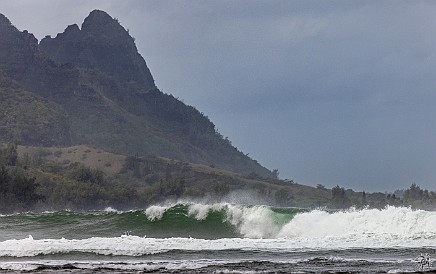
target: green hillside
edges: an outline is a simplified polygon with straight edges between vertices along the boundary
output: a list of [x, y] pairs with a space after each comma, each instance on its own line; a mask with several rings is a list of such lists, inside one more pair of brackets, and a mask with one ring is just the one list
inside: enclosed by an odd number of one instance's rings
[[71, 142], [69, 134], [69, 121], [68, 116], [60, 106], [54, 103], [32, 93], [24, 91], [18, 84], [7, 78], [0, 76], [0, 139], [7, 140], [12, 140], [16, 142], [26, 144], [37, 143], [48, 146], [57, 145], [69, 145]]

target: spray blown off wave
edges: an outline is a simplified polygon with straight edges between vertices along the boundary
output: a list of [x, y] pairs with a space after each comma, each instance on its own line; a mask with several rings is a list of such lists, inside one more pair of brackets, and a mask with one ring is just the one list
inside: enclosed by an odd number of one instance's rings
[[176, 204], [168, 206], [153, 206], [141, 211], [120, 212], [113, 210], [94, 212], [57, 212], [38, 214], [20, 214], [0, 217], [0, 228], [3, 238], [0, 244], [0, 257], [16, 257], [55, 254], [64, 254], [74, 252], [107, 255], [142, 256], [169, 252], [174, 250], [199, 251], [243, 250], [248, 251], [264, 250], [270, 252], [292, 252], [296, 250], [313, 250], [371, 248], [426, 247], [436, 247], [436, 212], [390, 207], [381, 210], [369, 209], [329, 212], [322, 210], [310, 210], [225, 204]]
[[91, 212], [73, 212], [69, 211], [19, 214], [0, 216], [0, 270], [25, 271], [83, 270], [112, 271], [119, 273], [135, 271], [165, 271], [169, 273], [195, 273], [214, 272], [245, 273], [248, 268], [250, 273], [293, 272], [310, 273], [324, 271], [333, 273], [354, 270], [358, 272], [364, 269], [370, 272], [415, 271], [413, 258], [422, 253], [433, 253], [436, 249], [436, 212], [389, 207], [382, 210], [368, 209], [342, 211], [308, 210], [303, 209], [240, 205], [222, 203], [216, 204], [178, 203], [164, 206], [152, 206], [144, 210], [121, 212], [113, 209]]
[[30, 213], [0, 216], [0, 240], [8, 240], [14, 238], [24, 238], [30, 235], [36, 238], [60, 238], [83, 239], [93, 237], [112, 237], [119, 236], [125, 232], [132, 235], [159, 238], [179, 237], [213, 239], [228, 238], [315, 238], [338, 237], [358, 235], [389, 235], [393, 237], [411, 237], [420, 238], [430, 236], [436, 233], [436, 212], [404, 208], [388, 207], [382, 210], [374, 209], [368, 209], [341, 211], [334, 212], [322, 210], [310, 210], [294, 208], [277, 208], [265, 206], [236, 205], [223, 203], [219, 204], [183, 204], [180, 203], [166, 206], [152, 206], [144, 210], [120, 212], [109, 208], [105, 211], [87, 212], [72, 212], [68, 211], [50, 212], [40, 214]]
[[66, 211], [37, 214], [30, 213], [4, 216], [0, 217], [0, 230], [3, 231], [0, 240], [5, 240], [13, 238], [24, 238], [31, 234], [34, 238], [64, 238], [81, 239], [93, 237], [112, 237], [119, 236], [125, 232], [132, 235], [160, 238], [180, 237], [212, 239], [241, 237], [246, 238], [273, 238], [277, 236], [283, 226], [288, 223], [295, 215], [305, 210], [294, 208], [275, 208], [264, 206], [253, 206], [222, 204], [175, 204], [167, 206], [152, 206], [144, 210], [121, 212], [111, 209], [95, 212], [74, 212]]

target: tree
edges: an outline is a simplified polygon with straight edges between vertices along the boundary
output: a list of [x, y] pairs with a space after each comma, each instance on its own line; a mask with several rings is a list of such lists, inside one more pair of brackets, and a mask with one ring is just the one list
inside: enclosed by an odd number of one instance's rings
[[[365, 205], [363, 206], [367, 205], [366, 193], [364, 190], [362, 193], [362, 205]], [[394, 196], [395, 198], [395, 193]]]
[[280, 174], [278, 169], [274, 169], [272, 172], [272, 176], [273, 175], [275, 179], [278, 179], [279, 175]]
[[332, 189], [332, 203], [334, 207], [339, 208], [346, 208], [348, 204], [348, 199], [346, 196], [345, 189], [338, 186], [338, 185], [333, 188]]
[[69, 176], [71, 179], [82, 182], [96, 184], [100, 185], [104, 183], [104, 174], [101, 170], [91, 169], [81, 164], [76, 163], [72, 165], [71, 166], [72, 170], [70, 171]]
[[9, 143], [4, 149], [0, 149], [0, 163], [1, 165], [12, 166], [16, 166], [18, 157], [17, 149], [17, 145], [14, 143]]
[[42, 197], [36, 193], [36, 189], [40, 185], [35, 182], [35, 178], [29, 178], [24, 175], [17, 170], [12, 170], [12, 172], [5, 167], [3, 165], [0, 169], [0, 210], [3, 212], [12, 212], [16, 210], [30, 210], [33, 205], [38, 201], [42, 199]]
[[318, 185], [317, 183], [316, 188], [322, 190], [326, 190], [326, 189], [325, 185], [319, 184]]
[[422, 200], [424, 196], [424, 191], [415, 183], [413, 183], [410, 187], [410, 188], [405, 191], [404, 195], [404, 199], [405, 201], [409, 201]]
[[160, 195], [165, 197], [175, 195], [173, 196], [179, 197], [182, 195], [185, 190], [185, 182], [183, 179], [179, 180], [165, 180], [161, 179], [159, 182], [158, 186], [158, 190]]

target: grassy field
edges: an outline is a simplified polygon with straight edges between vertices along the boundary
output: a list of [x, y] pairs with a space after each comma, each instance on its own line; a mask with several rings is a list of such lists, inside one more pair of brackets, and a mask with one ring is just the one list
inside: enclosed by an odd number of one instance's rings
[[46, 148], [23, 146], [18, 146], [17, 151], [20, 158], [24, 158], [26, 154], [31, 157], [40, 157], [48, 161], [51, 161], [58, 164], [69, 165], [67, 164], [78, 162], [90, 168], [101, 170], [106, 174], [112, 176], [118, 174], [123, 166], [126, 158], [126, 156], [111, 153], [98, 149], [83, 145], [76, 145], [78, 146], [66, 147], [50, 147]]

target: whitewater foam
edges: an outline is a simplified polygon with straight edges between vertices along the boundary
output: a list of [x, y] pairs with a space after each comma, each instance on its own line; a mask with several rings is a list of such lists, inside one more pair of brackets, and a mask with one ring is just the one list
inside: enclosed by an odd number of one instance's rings
[[[184, 205], [188, 208], [185, 214], [199, 221], [205, 220], [211, 212], [223, 212], [226, 218], [221, 221], [230, 223], [242, 237], [251, 238], [314, 238], [341, 237], [354, 235], [366, 238], [375, 235], [383, 235], [394, 238], [415, 237], [433, 238], [436, 234], [436, 212], [420, 210], [414, 210], [410, 208], [389, 206], [384, 209], [351, 209], [346, 211], [330, 212], [320, 209], [304, 212], [295, 213], [282, 223], [278, 222], [278, 213], [268, 206], [258, 206], [236, 205], [224, 203], [210, 204], [193, 203]], [[156, 221], [162, 219], [165, 213], [179, 204], [164, 206], [151, 206], [144, 211], [149, 221]]]
[[227, 209], [227, 217], [229, 222], [236, 227], [237, 227], [241, 235], [245, 237], [252, 238], [271, 238], [275, 236], [279, 230], [279, 228], [275, 222], [273, 217], [274, 213], [269, 207], [264, 206], [260, 206], [244, 207], [238, 206], [228, 205]]
[[122, 212], [115, 209], [111, 207], [106, 207], [104, 210], [104, 212], [115, 213], [122, 213]]
[[306, 238], [318, 238], [335, 237], [351, 235], [362, 235], [362, 237], [369, 237], [372, 235], [382, 235], [402, 238], [417, 237], [434, 237], [436, 232], [436, 212], [420, 210], [413, 210], [409, 208], [401, 207], [399, 208], [390, 206], [382, 210], [374, 209], [351, 210], [332, 213], [318, 210], [297, 214], [292, 220], [283, 227], [277, 235], [277, 237]]
[[45, 268], [58, 270], [66, 266], [68, 269], [72, 267], [84, 270], [102, 270], [100, 269], [108, 270], [131, 271], [139, 271], [154, 272], [162, 269], [173, 270], [182, 270], [186, 269], [193, 270], [208, 266], [217, 263], [216, 261], [202, 260], [177, 260], [154, 262], [146, 262], [130, 260], [128, 261], [95, 261], [89, 260], [81, 261], [53, 260], [40, 260], [36, 261], [12, 262], [0, 262], [0, 270], [19, 271], [24, 271], [29, 272], [38, 270], [42, 266]]
[[164, 214], [170, 207], [166, 206], [151, 206], [146, 209], [145, 213], [147, 217], [150, 221], [161, 220]]
[[194, 216], [196, 220], [205, 220], [211, 211], [220, 211], [227, 207], [227, 204], [215, 204], [211, 205], [205, 204], [190, 204], [188, 208], [188, 215], [190, 216]]
[[[242, 237], [253, 238], [274, 238], [280, 230], [280, 226], [275, 222], [274, 213], [270, 207], [262, 206], [233, 205], [225, 203], [207, 204], [193, 203], [184, 205], [187, 206], [187, 215], [192, 217], [199, 221], [205, 220], [211, 212], [216, 212], [220, 211], [224, 212], [226, 217], [223, 221], [229, 222], [233, 226], [234, 226]], [[156, 221], [162, 219], [165, 213], [172, 208], [180, 204], [164, 206], [152, 206], [146, 209], [145, 214], [150, 221]]]
[[[88, 252], [104, 255], [118, 255], [139, 256], [167, 252], [173, 250], [254, 250], [259, 249], [271, 251], [287, 251], [296, 249], [313, 250], [336, 248], [344, 249], [351, 248], [391, 248], [436, 247], [436, 212], [404, 208], [388, 207], [384, 209], [367, 209], [330, 212], [319, 210], [306, 211], [278, 210], [265, 206], [253, 206], [222, 204], [190, 204], [183, 207], [179, 205], [171, 206], [153, 206], [146, 209], [145, 214], [150, 221], [156, 221], [162, 219], [165, 213], [174, 214], [170, 220], [181, 214], [192, 219], [208, 222], [207, 218], [211, 212], [220, 212], [213, 217], [222, 218], [222, 222], [226, 222], [239, 232], [240, 237], [227, 239], [223, 238], [204, 239], [188, 238], [189, 230], [185, 233], [186, 237], [160, 238], [154, 238], [153, 233], [145, 229], [126, 229], [120, 226], [120, 231], [113, 230], [112, 234], [117, 236], [126, 231], [134, 231], [120, 237], [74, 237], [69, 239], [66, 235], [57, 234], [62, 239], [43, 239], [39, 233], [35, 239], [31, 236], [22, 235], [20, 240], [16, 240], [11, 237], [0, 243], [0, 256], [13, 256], [20, 257], [73, 252]], [[139, 227], [146, 225], [158, 229], [160, 224], [143, 223], [136, 213], [132, 220], [139, 220], [134, 224]], [[286, 221], [281, 223], [277, 221], [279, 214], [288, 214]], [[189, 224], [183, 229], [190, 229], [199, 223], [189, 223], [190, 219], [181, 219]], [[208, 229], [210, 224], [218, 224], [215, 219], [209, 224], [205, 223], [202, 229]], [[138, 234], [142, 236], [147, 234], [148, 238], [133, 236]], [[100, 221], [105, 217], [96, 214]], [[125, 215], [121, 220], [125, 220], [130, 215]]]
[[356, 234], [337, 236], [313, 237], [300, 237], [268, 239], [244, 238], [225, 238], [212, 240], [189, 238], [147, 238], [135, 236], [128, 236], [108, 238], [104, 237], [95, 237], [84, 239], [35, 239], [27, 238], [19, 240], [7, 240], [0, 243], [0, 257], [31, 257], [39, 255], [79, 253], [90, 253], [109, 256], [141, 256], [164, 253], [171, 251], [202, 251], [200, 252], [230, 250], [275, 252], [280, 253], [287, 252], [343, 249], [384, 248], [436, 248], [436, 238], [433, 234], [431, 237], [398, 236], [394, 237], [386, 233], [380, 234], [362, 235]]
[[[71, 267], [81, 269], [118, 269], [122, 271], [150, 271], [186, 269], [194, 269], [212, 265], [210, 269], [234, 271], [234, 267], [251, 267], [250, 262], [244, 264], [243, 260], [287, 260], [286, 268], [289, 262], [305, 267], [338, 265], [335, 271], [344, 265], [375, 265], [374, 271], [381, 265], [384, 270], [397, 269], [412, 269], [414, 265], [411, 259], [422, 252], [434, 253], [436, 249], [436, 212], [390, 207], [383, 209], [355, 209], [337, 212], [318, 210], [311, 211], [288, 208], [278, 208], [220, 203], [214, 204], [189, 203], [180, 204], [153, 206], [144, 210], [113, 213], [109, 210], [98, 212], [61, 212], [17, 215], [2, 218], [2, 235], [4, 240], [0, 242], [0, 269], [15, 271], [31, 271], [46, 267], [50, 270]], [[258, 270], [276, 268], [274, 264], [267, 266], [260, 262]], [[225, 261], [234, 259], [237, 263], [223, 264], [220, 269], [215, 267]], [[80, 258], [93, 258], [88, 263]], [[52, 261], [44, 261], [48, 258], [57, 258]], [[118, 236], [126, 231], [125, 235]], [[145, 234], [149, 237], [140, 237]]]

